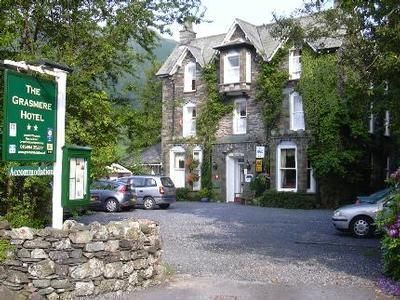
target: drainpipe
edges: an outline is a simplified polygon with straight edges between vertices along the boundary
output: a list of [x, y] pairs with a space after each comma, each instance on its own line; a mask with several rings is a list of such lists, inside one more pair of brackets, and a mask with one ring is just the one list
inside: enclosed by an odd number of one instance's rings
[[171, 141], [172, 141], [175, 134], [175, 99], [176, 95], [175, 90], [175, 84], [174, 79], [171, 79], [172, 83], [172, 91], [173, 89], [172, 98], [172, 124], [171, 137]]

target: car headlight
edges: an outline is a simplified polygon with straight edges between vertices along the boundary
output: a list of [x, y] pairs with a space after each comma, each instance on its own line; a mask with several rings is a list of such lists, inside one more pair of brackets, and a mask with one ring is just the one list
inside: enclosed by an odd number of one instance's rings
[[343, 214], [342, 211], [338, 210], [334, 211], [334, 212], [333, 216], [335, 217], [339, 217], [344, 215]]

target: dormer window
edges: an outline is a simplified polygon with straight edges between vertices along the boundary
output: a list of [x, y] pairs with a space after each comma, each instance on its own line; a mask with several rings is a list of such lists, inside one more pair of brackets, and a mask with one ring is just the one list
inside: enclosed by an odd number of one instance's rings
[[232, 51], [228, 52], [224, 59], [224, 82], [225, 84], [232, 83], [239, 83], [240, 81], [240, 56], [238, 51]]
[[293, 80], [300, 79], [301, 71], [301, 50], [299, 49], [291, 49], [289, 52], [289, 79]]
[[192, 62], [190, 62], [185, 66], [184, 81], [184, 92], [192, 92], [196, 90], [196, 63]]
[[187, 137], [196, 135], [196, 123], [197, 113], [195, 104], [191, 103], [187, 103], [183, 108], [183, 122], [182, 127], [183, 137]]
[[236, 100], [234, 105], [233, 126], [233, 134], [246, 134], [247, 128], [247, 108], [246, 99], [239, 99], [237, 100]]

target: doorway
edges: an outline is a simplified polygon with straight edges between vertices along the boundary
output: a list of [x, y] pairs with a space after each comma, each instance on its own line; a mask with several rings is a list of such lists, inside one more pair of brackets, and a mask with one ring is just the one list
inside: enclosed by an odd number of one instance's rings
[[243, 154], [231, 154], [226, 157], [226, 202], [234, 202], [235, 195], [241, 195], [243, 191], [244, 173], [244, 161]]

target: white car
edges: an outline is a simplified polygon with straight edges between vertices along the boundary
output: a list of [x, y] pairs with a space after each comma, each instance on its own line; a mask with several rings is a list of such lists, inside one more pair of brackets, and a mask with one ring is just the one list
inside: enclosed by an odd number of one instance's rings
[[375, 203], [363, 203], [348, 205], [341, 207], [334, 211], [332, 218], [333, 224], [337, 230], [342, 231], [350, 231], [355, 237], [362, 238], [369, 237], [373, 234], [375, 230], [374, 223], [378, 212], [384, 209], [387, 205], [387, 204], [393, 196], [389, 196]]

